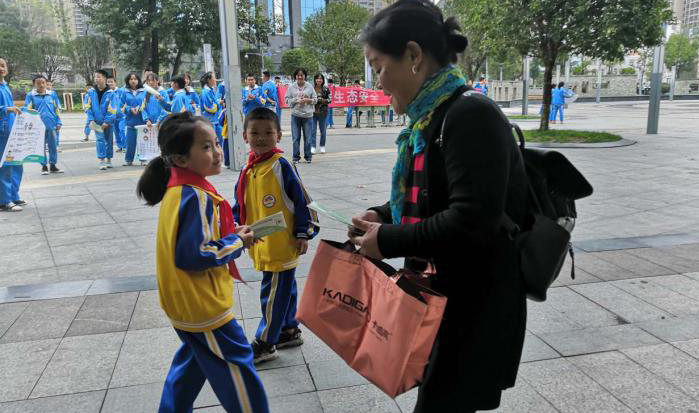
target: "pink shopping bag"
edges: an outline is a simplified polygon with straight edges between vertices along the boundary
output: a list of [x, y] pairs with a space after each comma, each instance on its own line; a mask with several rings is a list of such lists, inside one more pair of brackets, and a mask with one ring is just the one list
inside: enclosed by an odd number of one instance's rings
[[355, 252], [348, 251], [348, 245], [326, 240], [321, 240], [311, 267], [296, 317], [331, 348], [351, 367], [390, 396], [395, 397], [420, 384], [443, 315], [447, 298], [411, 280], [385, 263], [365, 258]]

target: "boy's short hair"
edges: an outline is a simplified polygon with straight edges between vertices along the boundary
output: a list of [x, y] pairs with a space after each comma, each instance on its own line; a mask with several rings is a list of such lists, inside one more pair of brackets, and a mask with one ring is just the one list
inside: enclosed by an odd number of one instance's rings
[[270, 77], [271, 77], [271, 73], [267, 70], [266, 70], [264, 71], [263, 72], [263, 76]]
[[32, 84], [33, 84], [39, 79], [43, 79], [47, 81], [48, 81], [46, 77], [44, 75], [40, 74], [36, 75], [35, 75], [32, 80]]
[[103, 69], [99, 69], [95, 71], [96, 74], [100, 74], [106, 78], [109, 78], [109, 74], [104, 70]]
[[281, 132], [281, 127], [279, 119], [274, 111], [269, 109], [265, 107], [257, 107], [248, 113], [245, 118], [244, 123], [244, 130], [247, 130], [248, 125], [250, 121], [257, 120], [269, 120], [274, 122], [277, 128], [278, 132], [282, 133]]
[[485, 80], [485, 77], [481, 77], [480, 76], [479, 81], [481, 81], [481, 82]]
[[274, 80], [281, 80], [281, 77], [280, 76], [276, 76], [275, 75]]
[[249, 73], [246, 75], [246, 79], [251, 77], [254, 78], [255, 78], [255, 75], [253, 73]]

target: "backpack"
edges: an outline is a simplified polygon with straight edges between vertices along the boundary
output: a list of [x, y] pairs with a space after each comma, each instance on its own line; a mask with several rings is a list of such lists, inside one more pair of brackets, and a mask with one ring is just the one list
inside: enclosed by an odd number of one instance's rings
[[514, 241], [520, 254], [520, 269], [528, 298], [535, 301], [545, 301], [547, 290], [558, 276], [567, 255], [572, 258], [571, 277], [575, 278], [574, 251], [570, 240], [577, 216], [575, 201], [591, 195], [593, 191], [592, 186], [564, 155], [556, 151], [534, 148], [526, 148], [523, 133], [516, 123], [510, 124], [519, 141], [519, 146], [525, 167], [529, 197], [526, 209], [526, 221], [521, 228], [503, 213], [502, 227]]
[[[525, 223], [520, 227], [505, 212], [501, 218], [501, 227], [515, 243], [520, 259], [520, 272], [522, 276], [527, 297], [531, 300], [541, 302], [546, 300], [547, 290], [559, 275], [567, 255], [572, 256], [571, 277], [575, 278], [574, 250], [570, 240], [577, 216], [575, 201], [590, 196], [593, 192], [592, 186], [564, 155], [557, 151], [526, 147], [523, 133], [517, 124], [509, 123], [519, 141], [519, 148], [524, 163], [527, 183], [528, 200], [525, 210]], [[441, 149], [447, 114], [444, 115], [436, 142]], [[450, 100], [454, 100], [462, 96], [471, 97], [480, 93], [468, 89], [466, 92], [457, 94]]]

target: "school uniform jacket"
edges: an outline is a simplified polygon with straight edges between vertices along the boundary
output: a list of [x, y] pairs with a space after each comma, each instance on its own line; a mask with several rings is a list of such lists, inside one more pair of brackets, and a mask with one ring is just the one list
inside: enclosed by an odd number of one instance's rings
[[84, 109], [87, 115], [88, 121], [94, 121], [99, 125], [105, 123], [113, 125], [116, 120], [116, 116], [120, 105], [118, 96], [113, 90], [106, 90], [103, 95], [101, 101], [99, 101], [97, 90], [91, 87], [88, 91], [87, 103]]
[[[135, 126], [144, 124], [143, 117], [141, 112], [146, 93], [144, 89], [139, 89], [135, 91], [127, 89], [122, 92], [123, 104], [123, 109], [126, 119], [125, 117], [126, 126], [134, 127]], [[131, 111], [132, 107], [138, 109], [138, 113], [134, 115]]]
[[141, 112], [144, 123], [150, 120], [154, 125], [162, 118], [168, 115], [161, 102], [167, 104], [169, 100], [167, 94], [163, 91], [159, 91], [160, 95], [163, 99], [159, 101], [152, 96], [148, 94], [144, 97], [141, 108]]
[[200, 188], [187, 185], [168, 188], [161, 203], [157, 233], [157, 247], [156, 254], [158, 286], [161, 306], [175, 328], [191, 332], [209, 331], [218, 328], [233, 319], [233, 277], [228, 273], [227, 263], [240, 256], [243, 250], [243, 242], [235, 233], [221, 238], [219, 210], [217, 206], [223, 199]]
[[29, 110], [34, 110], [38, 112], [47, 130], [55, 130], [57, 126], [62, 125], [62, 122], [60, 116], [60, 109], [53, 96], [49, 93], [39, 94], [35, 91], [30, 92], [25, 99], [25, 108]]
[[207, 85], [202, 89], [201, 96], [201, 103], [202, 115], [214, 125], [218, 124], [219, 104], [218, 105], [219, 99], [216, 90], [212, 89]]
[[[7, 111], [7, 107], [13, 107], [14, 105], [12, 94], [7, 82], [0, 82], [0, 128], [6, 125], [7, 127], [6, 133], [9, 134], [14, 122], [15, 118], [15, 114]], [[0, 141], [0, 145], [4, 145], [4, 143]], [[0, 147], [4, 149], [4, 146]]]
[[[295, 268], [298, 264], [298, 255], [295, 243], [297, 238], [312, 239], [317, 233], [317, 228], [311, 224], [311, 214], [307, 206], [309, 201], [306, 196], [300, 179], [289, 162], [279, 154], [275, 154], [271, 158], [256, 165], [248, 170], [245, 177], [246, 181], [245, 196], [246, 220], [245, 224], [249, 225], [261, 219], [282, 211], [288, 230], [275, 233], [264, 238], [264, 242], [258, 243], [250, 248], [250, 255], [258, 271], [280, 272]], [[235, 220], [239, 223], [240, 215], [240, 207], [238, 199], [232, 209]], [[238, 183], [234, 191], [237, 193]]]
[[[242, 102], [243, 114], [246, 115], [255, 108], [260, 107], [264, 107], [266, 101], [262, 95], [262, 89], [256, 86], [252, 89], [245, 87], [242, 91]], [[248, 97], [251, 93], [254, 97], [254, 99], [249, 100]]]

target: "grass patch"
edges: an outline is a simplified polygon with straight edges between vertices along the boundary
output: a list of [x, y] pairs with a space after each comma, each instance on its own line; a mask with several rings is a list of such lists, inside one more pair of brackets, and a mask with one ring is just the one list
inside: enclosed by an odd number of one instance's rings
[[506, 116], [510, 119], [517, 120], [539, 120], [540, 118], [540, 116], [534, 115], [508, 115]]
[[525, 140], [529, 142], [566, 143], [601, 143], [618, 141], [622, 139], [619, 135], [603, 132], [582, 131], [574, 130], [550, 130], [546, 131], [532, 130], [524, 130]]

